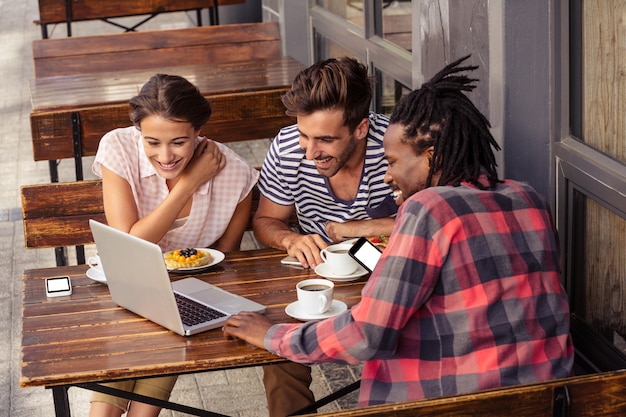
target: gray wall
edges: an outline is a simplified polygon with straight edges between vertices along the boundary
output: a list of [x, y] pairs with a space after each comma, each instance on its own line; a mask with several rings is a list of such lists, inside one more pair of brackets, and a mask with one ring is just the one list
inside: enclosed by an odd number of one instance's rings
[[469, 95], [478, 108], [491, 120], [494, 136], [503, 149], [498, 156], [501, 176], [528, 182], [546, 197], [550, 197], [553, 180], [550, 148], [553, 99], [551, 93], [550, 42], [551, 24], [551, 2], [544, 0], [502, 0], [498, 1], [476, 0], [416, 0], [414, 4], [414, 33], [419, 33], [420, 45], [413, 51], [414, 67], [414, 79], [428, 79], [445, 64], [471, 53], [470, 63], [480, 67], [473, 75], [479, 80], [477, 89]]
[[553, 113], [553, 108], [556, 104], [551, 93], [551, 41], [551, 12], [550, 1], [542, 0], [509, 0], [505, 2], [504, 15], [504, 99], [504, 136], [506, 177], [527, 181], [548, 198], [554, 181], [553, 174], [551, 148], [551, 128]]

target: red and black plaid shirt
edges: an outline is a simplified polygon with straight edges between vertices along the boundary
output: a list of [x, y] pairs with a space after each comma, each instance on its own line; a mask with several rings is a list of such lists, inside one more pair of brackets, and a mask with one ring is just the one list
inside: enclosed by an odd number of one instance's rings
[[569, 311], [567, 297], [559, 281], [559, 250], [548, 206], [530, 186], [513, 181], [506, 181], [485, 192], [467, 183], [457, 187], [432, 187], [415, 194], [402, 205], [389, 244], [363, 290], [361, 302], [346, 313], [323, 321], [273, 326], [266, 336], [266, 347], [271, 351], [297, 362], [312, 363], [331, 361], [353, 363], [364, 361], [361, 388], [361, 406], [451, 395], [497, 387], [536, 382], [570, 376], [574, 353], [569, 331]]

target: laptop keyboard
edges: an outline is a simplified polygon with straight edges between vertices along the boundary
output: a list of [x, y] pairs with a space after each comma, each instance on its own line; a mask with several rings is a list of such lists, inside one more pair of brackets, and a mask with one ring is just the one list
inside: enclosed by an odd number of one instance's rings
[[216, 310], [187, 298], [177, 293], [174, 293], [183, 323], [187, 326], [191, 326], [216, 319], [227, 316], [226, 314], [220, 311]]

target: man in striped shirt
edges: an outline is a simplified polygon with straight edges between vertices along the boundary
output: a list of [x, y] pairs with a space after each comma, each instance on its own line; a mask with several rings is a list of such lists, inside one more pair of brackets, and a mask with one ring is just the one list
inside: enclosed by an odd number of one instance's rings
[[[351, 58], [331, 59], [313, 65], [296, 76], [291, 89], [282, 99], [288, 114], [296, 117], [298, 123], [282, 129], [273, 141], [262, 167], [259, 185], [261, 196], [253, 224], [255, 236], [263, 245], [285, 250], [300, 261], [304, 266], [313, 268], [322, 262], [319, 252], [331, 242], [341, 241], [350, 237], [389, 235], [393, 227], [397, 206], [393, 200], [390, 187], [383, 182], [387, 166], [382, 143], [388, 120], [386, 116], [368, 112], [372, 95], [371, 81], [365, 66]], [[287, 222], [295, 209], [302, 233], [291, 230]]]
[[[264, 162], [258, 184], [261, 195], [253, 223], [255, 236], [263, 245], [285, 250], [300, 261], [303, 266], [314, 268], [321, 263], [320, 251], [331, 242], [341, 241], [354, 236], [388, 236], [392, 230], [397, 209], [390, 187], [383, 182], [387, 166], [382, 141], [389, 120], [386, 116], [369, 112], [372, 95], [372, 83], [365, 66], [352, 58], [331, 58], [312, 65], [296, 76], [291, 89], [282, 99], [288, 114], [297, 118], [297, 124], [282, 129], [273, 141]], [[315, 400], [309, 388], [311, 381], [310, 367], [294, 363], [264, 366], [264, 380], [270, 417], [282, 417], [303, 408]], [[300, 232], [290, 230], [288, 222], [295, 209], [300, 227]]]
[[362, 292], [362, 300], [349, 311], [323, 321], [273, 326], [262, 314], [242, 313], [230, 318], [224, 327], [226, 337], [237, 337], [296, 362], [307, 363], [364, 361], [360, 395], [360, 406], [446, 396], [492, 388], [537, 382], [570, 376], [575, 352], [569, 332], [569, 310], [567, 296], [560, 283], [559, 250], [549, 207], [533, 188], [521, 182], [498, 179], [493, 148], [500, 149], [489, 131], [489, 122], [462, 92], [475, 89], [474, 80], [457, 73], [478, 68], [458, 66], [466, 57], [447, 66], [430, 81], [401, 100], [391, 116], [384, 143], [385, 154], [389, 163], [386, 178], [401, 205], [389, 243]]

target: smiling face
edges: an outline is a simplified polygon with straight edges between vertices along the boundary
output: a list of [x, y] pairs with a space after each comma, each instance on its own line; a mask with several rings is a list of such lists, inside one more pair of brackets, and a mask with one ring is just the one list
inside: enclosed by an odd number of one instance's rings
[[168, 120], [156, 115], [151, 115], [144, 118], [141, 123], [141, 131], [143, 139], [144, 149], [146, 155], [159, 175], [167, 180], [172, 180], [179, 176], [192, 158], [195, 150], [195, 140], [198, 133], [189, 122], [176, 122]]
[[[385, 133], [383, 142], [385, 155], [388, 162], [388, 166], [385, 177], [385, 183], [389, 184], [394, 192], [394, 197], [396, 204], [401, 205], [404, 201], [417, 192], [427, 188], [426, 183], [433, 150], [432, 146], [428, 148], [419, 155], [416, 155], [414, 147], [408, 143], [402, 141], [404, 134], [404, 127], [399, 124], [390, 124]], [[439, 175], [433, 175], [431, 185], [437, 183]]]
[[342, 110], [320, 110], [307, 115], [297, 115], [297, 125], [300, 136], [300, 147], [305, 150], [307, 159], [313, 160], [319, 173], [327, 177], [332, 177], [352, 158], [360, 158], [357, 148], [361, 139], [365, 138], [369, 127], [367, 118], [363, 120], [357, 127], [354, 132], [350, 132], [349, 126], [344, 125], [344, 115]]

